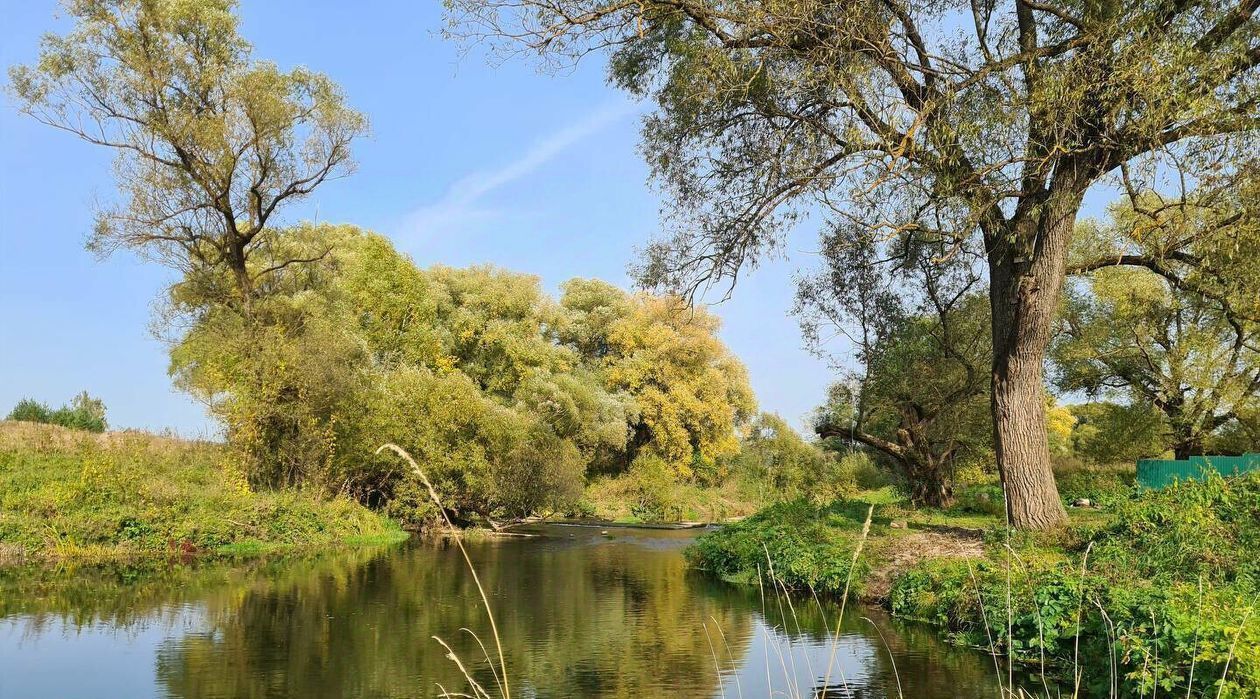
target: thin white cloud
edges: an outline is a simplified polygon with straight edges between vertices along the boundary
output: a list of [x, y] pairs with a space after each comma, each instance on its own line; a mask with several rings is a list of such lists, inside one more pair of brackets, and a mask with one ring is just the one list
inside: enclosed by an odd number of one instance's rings
[[495, 169], [474, 171], [451, 184], [439, 200], [416, 209], [407, 216], [404, 231], [414, 234], [458, 230], [494, 217], [497, 212], [484, 206], [482, 200], [489, 194], [530, 174], [557, 157], [565, 150], [635, 111], [634, 103], [620, 101], [604, 105], [581, 120], [550, 134], [538, 141], [518, 158]]

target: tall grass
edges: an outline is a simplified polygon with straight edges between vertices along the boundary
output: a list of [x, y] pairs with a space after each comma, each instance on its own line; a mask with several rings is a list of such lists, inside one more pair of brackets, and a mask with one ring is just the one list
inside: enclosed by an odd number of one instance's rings
[[407, 538], [398, 526], [350, 499], [299, 490], [257, 492], [250, 489], [222, 445], [183, 440], [137, 432], [97, 434], [37, 423], [0, 421], [0, 560], [75, 561], [251, 554]]
[[[460, 537], [456, 536], [455, 541], [473, 578], [479, 593], [490, 624], [497, 652], [499, 664], [497, 671], [491, 662], [479, 637], [472, 631], [465, 629], [479, 644], [494, 675], [497, 688], [502, 699], [511, 699], [510, 682], [500, 636], [491, 606], [479, 576]], [[441, 515], [449, 530], [454, 531], [455, 527], [449, 518], [438, 494], [424, 472], [406, 450], [392, 443], [387, 443], [376, 450], [377, 455], [386, 450], [393, 451], [407, 462], [415, 474], [420, 478], [437, 510]], [[440, 637], [434, 636], [435, 640], [447, 650], [447, 657], [455, 663], [468, 682], [475, 698], [488, 699], [490, 696], [482, 686], [475, 681], [460, 658]], [[449, 692], [440, 686], [443, 697], [469, 696]]]

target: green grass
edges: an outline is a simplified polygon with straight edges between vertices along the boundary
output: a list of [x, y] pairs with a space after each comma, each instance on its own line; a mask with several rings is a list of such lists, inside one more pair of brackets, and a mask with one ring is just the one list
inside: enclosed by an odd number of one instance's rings
[[139, 433], [113, 433], [98, 435], [34, 423], [0, 422], [0, 560], [105, 560], [136, 557], [224, 555], [251, 556], [286, 550], [399, 541], [407, 536], [396, 524], [346, 498], [327, 498], [303, 491], [251, 492], [241, 475], [232, 468], [226, 450], [218, 444], [191, 442]]
[[[787, 585], [835, 594], [840, 593], [869, 503], [875, 504], [867, 550], [853, 572], [856, 592], [881, 575], [892, 578], [884, 601], [897, 616], [933, 623], [954, 641], [1007, 655], [1046, 670], [1071, 685], [1079, 668], [1084, 696], [1112, 695], [1111, 657], [1116, 659], [1115, 694], [1260, 698], [1260, 536], [1260, 475], [1181, 484], [1159, 491], [1138, 491], [1128, 487], [1110, 493], [1105, 510], [1071, 510], [1071, 526], [1048, 533], [1005, 532], [1000, 515], [979, 513], [969, 506], [946, 510], [912, 510], [882, 494], [815, 507], [803, 502], [780, 504], [701, 538], [687, 553], [692, 564], [729, 580], [754, 582], [772, 561], [777, 574]], [[934, 541], [914, 534], [934, 533], [972, 540], [970, 547], [950, 548], [948, 542], [929, 552]], [[983, 530], [983, 544], [965, 531]]]

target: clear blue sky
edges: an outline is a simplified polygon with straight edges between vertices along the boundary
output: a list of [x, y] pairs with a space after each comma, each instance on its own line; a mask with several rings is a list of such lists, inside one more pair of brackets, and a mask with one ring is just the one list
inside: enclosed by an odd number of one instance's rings
[[[358, 173], [327, 185], [290, 217], [359, 224], [388, 235], [420, 264], [494, 264], [539, 275], [550, 291], [573, 276], [599, 277], [627, 287], [626, 265], [658, 226], [658, 201], [636, 149], [640, 109], [604, 83], [604, 64], [595, 59], [564, 75], [544, 75], [522, 60], [495, 67], [478, 55], [460, 56], [458, 47], [440, 38], [440, 2], [245, 1], [241, 32], [254, 43], [257, 57], [324, 71], [344, 87], [352, 104], [370, 116], [374, 135], [357, 146]], [[113, 426], [176, 430], [187, 435], [215, 433], [201, 406], [170, 387], [164, 346], [150, 336], [151, 305], [171, 278], [169, 272], [124, 253], [99, 262], [83, 249], [94, 202], [112, 200], [111, 154], [21, 116], [7, 98], [0, 110], [0, 413], [24, 395], [59, 404], [84, 389], [105, 399]], [[782, 259], [743, 277], [731, 300], [713, 309], [724, 321], [723, 338], [746, 363], [763, 409], [776, 411], [797, 424], [821, 400], [834, 372], [802, 349], [799, 330], [790, 316], [793, 271], [815, 263], [806, 249], [815, 237], [804, 230]], [[54, 0], [3, 0], [0, 58], [5, 67], [34, 58], [41, 33], [65, 27]]]

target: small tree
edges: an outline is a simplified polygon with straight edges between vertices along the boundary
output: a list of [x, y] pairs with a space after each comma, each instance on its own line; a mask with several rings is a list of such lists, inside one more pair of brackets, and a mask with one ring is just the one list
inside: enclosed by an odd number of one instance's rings
[[126, 247], [217, 287], [223, 280], [222, 299], [247, 312], [258, 289], [273, 273], [303, 259], [271, 259], [267, 266], [250, 265], [250, 257], [273, 244], [272, 218], [287, 205], [310, 194], [325, 181], [351, 171], [350, 142], [367, 131], [366, 118], [346, 106], [340, 89], [325, 76], [300, 68], [285, 73], [272, 63], [253, 61], [249, 44], [238, 35], [233, 0], [76, 0], [65, 5], [76, 27], [64, 36], [46, 35], [38, 63], [10, 69], [11, 88], [21, 110], [42, 122], [116, 151], [115, 176], [124, 203], [100, 211], [88, 247], [103, 254]]
[[48, 423], [52, 411], [47, 405], [30, 398], [22, 398], [7, 415], [6, 420], [42, 423]]
[[985, 368], [989, 363], [988, 318], [979, 277], [963, 258], [948, 266], [934, 261], [941, 250], [908, 236], [884, 245], [870, 238], [859, 238], [865, 245], [852, 245], [847, 234], [830, 237], [824, 249], [827, 271], [801, 284], [798, 307], [810, 346], [821, 351], [826, 330], [844, 332], [853, 340], [858, 368], [831, 389], [828, 404], [817, 414], [817, 434], [873, 449], [895, 464], [915, 503], [944, 507], [953, 502], [953, 474], [956, 461], [991, 449]]

